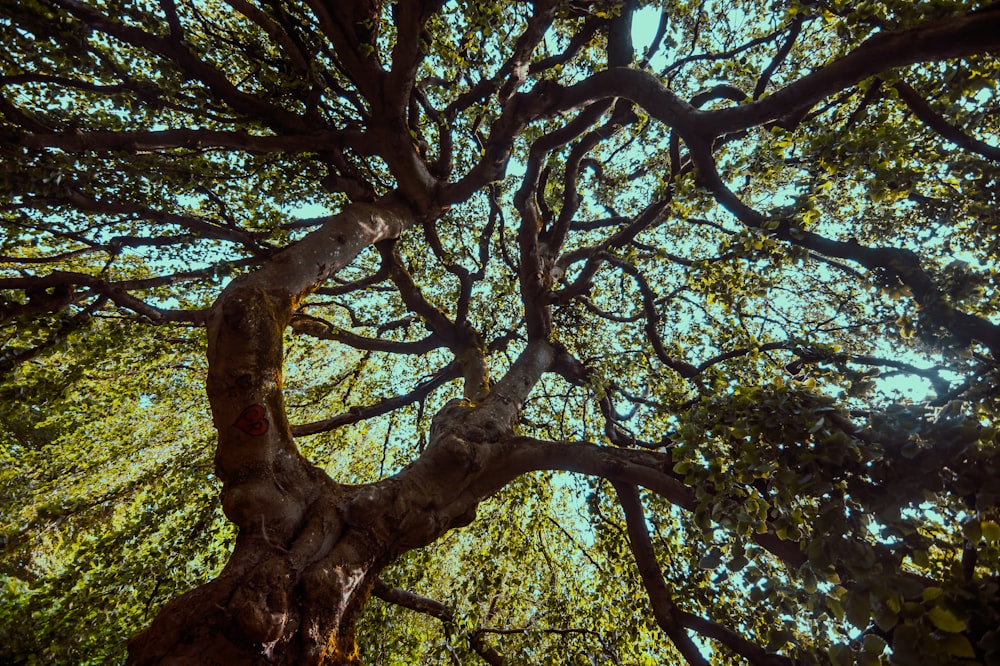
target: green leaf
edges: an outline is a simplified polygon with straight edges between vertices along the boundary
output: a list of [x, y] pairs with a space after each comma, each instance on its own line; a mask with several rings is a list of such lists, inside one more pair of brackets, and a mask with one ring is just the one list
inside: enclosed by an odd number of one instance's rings
[[849, 646], [845, 644], [838, 644], [829, 649], [829, 656], [834, 666], [852, 666], [854, 663], [853, 653]]
[[963, 635], [955, 633], [951, 633], [942, 640], [940, 642], [946, 653], [954, 657], [974, 659], [976, 655], [975, 649], [967, 637]]
[[864, 591], [851, 591], [848, 596], [846, 607], [846, 616], [848, 621], [855, 627], [862, 630], [867, 628], [871, 614], [870, 596], [868, 592]]
[[702, 557], [699, 561], [698, 566], [702, 569], [715, 569], [721, 564], [722, 556], [720, 549], [714, 549]]
[[897, 613], [886, 606], [880, 606], [876, 609], [874, 619], [876, 624], [883, 632], [890, 632], [897, 623], [898, 621], [898, 617]]
[[989, 544], [996, 544], [1000, 543], [1000, 524], [993, 521], [985, 521], [981, 524], [982, 536]]
[[928, 611], [928, 617], [937, 629], [950, 633], [958, 633], [964, 631], [967, 626], [967, 621], [959, 618], [951, 611], [939, 606], [935, 606]]
[[872, 634], [866, 634], [862, 642], [862, 648], [864, 652], [875, 656], [882, 654], [887, 645], [884, 639], [879, 636]]
[[892, 637], [893, 653], [902, 656], [918, 654], [922, 633], [916, 626], [909, 624], [898, 624], [893, 632]]
[[726, 565], [729, 570], [734, 572], [742, 570], [749, 562], [749, 559], [743, 554], [741, 553], [730, 560]]
[[832, 615], [837, 621], [841, 621], [844, 619], [845, 611], [842, 602], [836, 598], [828, 595], [825, 600], [826, 606]]

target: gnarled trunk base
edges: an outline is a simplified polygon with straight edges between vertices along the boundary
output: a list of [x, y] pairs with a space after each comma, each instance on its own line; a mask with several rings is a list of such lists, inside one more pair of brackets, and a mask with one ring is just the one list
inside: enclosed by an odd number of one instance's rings
[[[369, 595], [381, 566], [370, 554], [378, 550], [362, 530], [344, 530], [338, 506], [330, 501], [314, 504], [294, 537], [277, 544], [264, 528], [242, 530], [230, 561], [219, 577], [166, 604], [150, 627], [129, 641], [129, 664], [247, 665], [251, 664], [322, 665], [359, 664], [354, 636], [354, 621]], [[303, 557], [303, 544], [307, 544], [309, 557]]]

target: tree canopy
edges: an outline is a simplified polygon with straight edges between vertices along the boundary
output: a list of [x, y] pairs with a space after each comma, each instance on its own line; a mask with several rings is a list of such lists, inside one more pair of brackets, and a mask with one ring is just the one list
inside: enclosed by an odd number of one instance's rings
[[0, 34], [0, 659], [6, 663], [365, 664], [1000, 664], [1000, 290], [1000, 13], [997, 5], [965, 0], [537, 0], [513, 3], [419, 0], [1, 0]]

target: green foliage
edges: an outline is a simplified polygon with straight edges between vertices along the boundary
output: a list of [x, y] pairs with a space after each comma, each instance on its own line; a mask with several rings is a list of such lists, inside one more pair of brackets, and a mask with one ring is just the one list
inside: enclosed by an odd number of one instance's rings
[[68, 336], [57, 350], [21, 366], [0, 385], [0, 498], [1, 578], [5, 600], [0, 610], [0, 634], [6, 636], [0, 654], [5, 663], [112, 663], [123, 659], [125, 640], [146, 622], [159, 605], [220, 571], [232, 534], [217, 505], [217, 485], [213, 481], [206, 405], [197, 383], [203, 352], [202, 342], [185, 331], [150, 330], [127, 321], [103, 318]]
[[[234, 277], [260, 268], [349, 203], [396, 195], [402, 182], [396, 124], [443, 194], [481, 166], [491, 177], [397, 239], [366, 250], [299, 304], [297, 313], [325, 332], [318, 337], [293, 325], [285, 340], [284, 395], [289, 418], [297, 427], [337, 416], [345, 425], [297, 440], [303, 454], [344, 484], [375, 483], [405, 468], [426, 448], [434, 414], [464, 392], [454, 355], [429, 320], [437, 312], [484, 349], [492, 381], [501, 379], [527, 345], [527, 315], [543, 301], [551, 318], [550, 342], [575, 363], [544, 375], [528, 396], [516, 427], [523, 437], [657, 453], [661, 469], [691, 495], [689, 505], [643, 490], [644, 523], [675, 606], [801, 664], [1000, 664], [1000, 467], [996, 343], [1000, 309], [1000, 166], [987, 149], [1000, 140], [995, 53], [921, 61], [850, 80], [816, 103], [714, 138], [710, 159], [720, 182], [694, 160], [697, 134], [659, 121], [661, 107], [594, 99], [550, 113], [531, 106], [604, 70], [620, 20], [636, 39], [630, 66], [649, 74], [649, 86], [712, 112], [766, 100], [877, 36], [991, 9], [971, 1], [593, 2], [519, 3], [450, 2], [408, 37], [391, 4], [342, 33], [303, 2], [243, 3], [214, 0], [174, 3], [29, 0], [0, 9], [0, 393], [0, 661], [19, 664], [114, 663], [164, 602], [219, 573], [235, 536], [218, 508], [211, 418], [205, 393], [205, 312]], [[681, 663], [650, 611], [617, 496], [605, 479], [547, 471], [519, 477], [481, 504], [476, 522], [392, 563], [382, 580], [440, 602], [451, 615], [446, 621], [373, 599], [357, 628], [366, 664], [473, 663], [481, 640], [516, 664]], [[385, 119], [352, 62], [374, 62], [389, 70], [404, 39], [413, 41], [414, 92], [402, 118]], [[549, 232], [567, 215], [563, 245], [529, 267], [525, 239], [530, 208]], [[917, 113], [903, 83], [964, 138], [959, 145]], [[698, 646], [713, 665], [745, 663], [724, 641], [701, 638]], [[520, 282], [535, 272], [551, 289], [535, 300]], [[388, 279], [395, 252], [415, 291]], [[522, 63], [510, 59], [537, 28], [538, 42]], [[585, 120], [591, 124], [564, 143], [558, 133]], [[104, 12], [111, 30], [86, 12]], [[662, 41], [651, 44], [662, 15]]]

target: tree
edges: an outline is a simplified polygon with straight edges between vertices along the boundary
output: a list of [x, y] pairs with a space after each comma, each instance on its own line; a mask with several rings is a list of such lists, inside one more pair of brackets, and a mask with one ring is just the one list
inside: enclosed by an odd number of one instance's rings
[[[998, 261], [998, 17], [995, 7], [962, 0], [851, 2], [835, 0], [433, 2], [19, 0], [2, 4], [2, 359], [4, 583], [17, 607], [2, 617], [9, 660], [27, 660], [31, 642], [49, 636], [54, 646], [35, 659], [80, 662], [122, 653], [76, 623], [101, 605], [122, 614], [116, 625], [144, 629], [128, 643], [129, 663], [334, 664], [440, 661], [502, 663], [1000, 663], [1000, 452], [997, 447]], [[204, 416], [202, 377], [217, 439]]]

